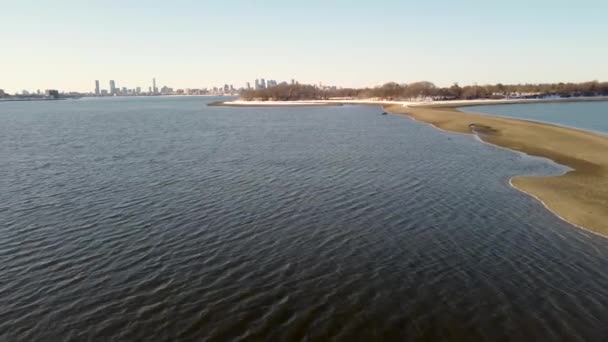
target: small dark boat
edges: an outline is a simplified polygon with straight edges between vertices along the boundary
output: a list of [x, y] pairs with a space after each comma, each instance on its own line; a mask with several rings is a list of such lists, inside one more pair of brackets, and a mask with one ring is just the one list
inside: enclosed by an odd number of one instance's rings
[[386, 115], [389, 113], [385, 112], [382, 112], [381, 115]]

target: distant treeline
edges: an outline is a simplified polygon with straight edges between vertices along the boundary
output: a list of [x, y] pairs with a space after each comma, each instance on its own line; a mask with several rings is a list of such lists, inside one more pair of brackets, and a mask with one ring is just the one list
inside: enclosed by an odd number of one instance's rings
[[390, 100], [408, 100], [430, 98], [437, 100], [477, 99], [526, 98], [535, 98], [551, 96], [568, 97], [593, 96], [608, 96], [608, 82], [560, 83], [503, 85], [505, 84], [460, 86], [456, 83], [449, 87], [438, 87], [430, 82], [424, 81], [407, 84], [402, 84], [391, 82], [375, 88], [323, 88], [311, 85], [299, 84], [283, 84], [265, 89], [245, 90], [241, 93], [241, 98], [245, 100], [274, 100], [279, 101], [302, 100], [327, 100], [333, 98], [350, 98], [354, 99], [375, 98]]

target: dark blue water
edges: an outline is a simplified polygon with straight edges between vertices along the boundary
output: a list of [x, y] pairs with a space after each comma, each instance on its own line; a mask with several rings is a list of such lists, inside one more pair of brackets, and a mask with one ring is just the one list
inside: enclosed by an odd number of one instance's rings
[[466, 112], [483, 113], [493, 115], [523, 119], [549, 123], [592, 131], [608, 135], [608, 101], [604, 102], [582, 102], [560, 103], [543, 103], [475, 106], [465, 107], [459, 109]]
[[115, 99], [6, 103], [0, 105], [0, 341], [271, 340], [571, 340], [601, 340], [608, 336], [608, 240], [579, 230], [556, 218], [537, 202], [507, 185], [512, 175], [561, 173], [562, 168], [545, 161], [480, 143], [470, 136], [445, 133], [402, 116], [382, 116], [380, 108], [351, 106], [319, 108], [243, 108], [207, 107], [204, 98]]

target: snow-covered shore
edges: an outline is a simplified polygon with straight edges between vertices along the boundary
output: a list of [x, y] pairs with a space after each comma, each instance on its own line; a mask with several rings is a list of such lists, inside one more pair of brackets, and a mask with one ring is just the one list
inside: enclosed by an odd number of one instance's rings
[[590, 101], [608, 101], [608, 97], [578, 97], [574, 98], [552, 98], [530, 99], [488, 99], [466, 100], [430, 101], [395, 101], [371, 99], [347, 100], [349, 99], [331, 100], [279, 101], [256, 101], [236, 100], [219, 103], [216, 105], [231, 106], [261, 106], [265, 107], [282, 106], [321, 106], [334, 105], [357, 104], [384, 105], [397, 105], [413, 107], [422, 106], [460, 106], [479, 105], [502, 104], [532, 103], [553, 102], [567, 102]]
[[231, 105], [236, 106], [320, 106], [329, 105], [352, 104], [401, 104], [405, 105], [412, 102], [396, 101], [382, 101], [367, 99], [363, 100], [318, 100], [274, 101], [254, 101], [236, 100], [223, 102], [222, 105], [231, 106]]

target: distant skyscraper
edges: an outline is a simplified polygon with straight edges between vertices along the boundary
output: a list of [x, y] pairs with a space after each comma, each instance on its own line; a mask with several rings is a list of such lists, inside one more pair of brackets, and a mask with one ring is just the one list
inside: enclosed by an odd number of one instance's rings
[[158, 93], [158, 89], [156, 85], [156, 80], [157, 79], [153, 78], [153, 84], [152, 89], [154, 94]]
[[110, 86], [110, 93], [111, 95], [115, 95], [116, 93], [116, 89], [115, 82], [114, 80], [110, 80], [109, 84]]
[[100, 94], [100, 87], [99, 80], [96, 80], [95, 83], [95, 95], [99, 96]]
[[262, 89], [266, 88], [266, 83], [265, 79], [262, 78], [260, 81], [260, 86]]
[[251, 87], [250, 82], [247, 82], [246, 85], [246, 89], [249, 89], [247, 90], [251, 89]]
[[295, 85], [295, 79], [291, 79], [291, 84], [294, 85]]

